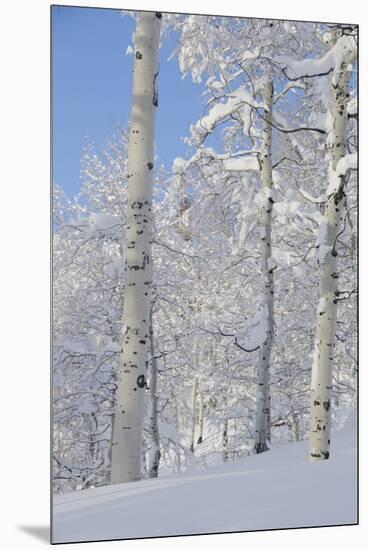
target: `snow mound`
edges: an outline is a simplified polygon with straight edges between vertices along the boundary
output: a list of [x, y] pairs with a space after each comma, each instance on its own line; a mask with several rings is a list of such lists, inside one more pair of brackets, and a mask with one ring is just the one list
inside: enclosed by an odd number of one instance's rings
[[260, 530], [264, 529], [353, 524], [357, 522], [357, 486], [356, 431], [354, 417], [350, 416], [342, 431], [332, 434], [331, 459], [321, 463], [308, 463], [307, 441], [294, 444], [280, 445], [271, 451], [193, 473], [172, 476], [86, 490], [54, 497], [53, 516], [53, 542], [62, 542], [206, 533]]

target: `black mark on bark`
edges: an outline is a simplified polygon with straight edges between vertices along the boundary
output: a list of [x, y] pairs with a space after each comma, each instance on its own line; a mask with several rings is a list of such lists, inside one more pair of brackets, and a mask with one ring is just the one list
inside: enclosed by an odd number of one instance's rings
[[137, 378], [137, 386], [140, 388], [144, 388], [146, 385], [146, 380], [144, 375], [139, 375]]
[[158, 76], [158, 72], [154, 74], [153, 81], [153, 105], [157, 107], [158, 107], [158, 98], [157, 85], [156, 81]]

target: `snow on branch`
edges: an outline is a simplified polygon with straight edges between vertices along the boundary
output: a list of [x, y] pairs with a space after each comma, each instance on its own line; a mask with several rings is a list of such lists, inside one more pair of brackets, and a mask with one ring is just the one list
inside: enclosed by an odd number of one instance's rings
[[199, 326], [198, 325], [198, 329], [213, 335], [220, 335], [226, 337], [230, 337], [234, 338], [234, 340], [233, 344], [240, 349], [248, 353], [251, 353], [258, 350], [260, 348], [260, 344], [258, 343], [247, 347], [247, 348], [238, 343], [238, 339], [236, 335], [231, 333], [232, 334], [225, 333], [220, 329], [219, 329], [215, 332], [203, 327]]
[[330, 165], [329, 170], [329, 183], [326, 194], [329, 196], [333, 194], [338, 192], [341, 184], [341, 179], [348, 174], [351, 170], [357, 170], [357, 153], [351, 153], [353, 154], [348, 154], [341, 158], [338, 162], [335, 171]]
[[253, 157], [242, 157], [238, 158], [233, 158], [225, 159], [223, 162], [224, 169], [228, 171], [259, 171], [259, 163], [257, 158]]
[[351, 153], [353, 154], [348, 154], [341, 158], [338, 162], [336, 168], [336, 172], [339, 177], [344, 176], [346, 175], [348, 171], [357, 169], [357, 153]]
[[356, 42], [353, 36], [345, 35], [338, 39], [334, 46], [321, 58], [305, 59], [301, 61], [297, 61], [283, 57], [279, 58], [279, 62], [285, 63], [284, 70], [285, 76], [290, 80], [298, 80], [301, 78], [307, 78], [321, 76], [333, 72], [333, 84], [336, 84], [341, 67], [344, 62], [351, 63], [354, 61], [356, 54]]
[[357, 104], [357, 98], [358, 97], [354, 96], [349, 101], [347, 105], [347, 111], [349, 116], [352, 117], [356, 116], [357, 114], [358, 107]]
[[[279, 113], [273, 112], [273, 119], [271, 122], [271, 126], [281, 132], [287, 134], [293, 134], [302, 131], [311, 131], [316, 132], [322, 134], [326, 134], [326, 130], [323, 128], [315, 127], [301, 126], [293, 128], [288, 128], [287, 123], [284, 117]], [[294, 141], [293, 140], [292, 144], [295, 148], [296, 145], [299, 149], [301, 148], [300, 143], [302, 142]]]
[[[208, 115], [202, 117], [192, 129], [192, 133], [197, 135], [206, 137], [207, 134], [212, 132], [216, 125], [224, 120], [232, 114], [242, 108], [242, 106], [247, 105], [251, 108], [259, 108], [262, 106], [255, 103], [253, 98], [250, 93], [246, 90], [244, 86], [242, 86], [228, 96], [225, 102], [218, 103], [210, 109]], [[244, 127], [249, 127], [249, 121], [243, 120]], [[242, 115], [250, 117], [250, 111], [247, 109], [248, 115], [245, 111]]]
[[297, 82], [291, 81], [292, 82], [288, 82], [281, 92], [278, 93], [275, 97], [273, 101], [273, 104], [275, 104], [283, 97], [288, 94], [289, 91], [295, 91], [295, 87], [296, 88], [304, 90], [305, 88], [305, 84], [301, 82]]

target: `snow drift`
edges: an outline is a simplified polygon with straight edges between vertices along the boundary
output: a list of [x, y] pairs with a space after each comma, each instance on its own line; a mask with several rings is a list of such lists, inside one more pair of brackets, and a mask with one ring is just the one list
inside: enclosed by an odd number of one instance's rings
[[331, 460], [315, 463], [308, 463], [307, 441], [294, 444], [281, 445], [266, 453], [252, 456], [233, 462], [190, 473], [85, 490], [53, 497], [53, 542], [63, 542], [208, 533], [347, 524], [354, 524], [357, 520], [357, 486], [356, 431], [355, 423], [351, 417], [344, 429], [333, 434]]

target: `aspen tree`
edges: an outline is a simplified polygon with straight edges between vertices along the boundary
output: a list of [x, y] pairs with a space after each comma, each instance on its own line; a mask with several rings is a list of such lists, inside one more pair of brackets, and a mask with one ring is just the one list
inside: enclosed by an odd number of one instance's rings
[[265, 83], [263, 93], [265, 108], [263, 128], [263, 152], [259, 160], [264, 201], [260, 219], [261, 237], [262, 272], [264, 289], [263, 288], [262, 313], [266, 328], [266, 337], [260, 348], [256, 379], [256, 412], [254, 449], [257, 454], [268, 450], [267, 442], [270, 438], [270, 394], [269, 390], [270, 362], [274, 329], [274, 295], [273, 273], [274, 267], [271, 260], [271, 228], [273, 199], [272, 194], [273, 183], [272, 178], [272, 124], [273, 84], [269, 78]]
[[199, 434], [197, 442], [197, 446], [203, 442], [203, 437], [204, 417], [204, 411], [203, 394], [203, 390], [201, 390], [199, 396], [199, 407], [198, 418]]
[[152, 438], [152, 442], [149, 457], [149, 477], [153, 478], [158, 476], [159, 463], [161, 455], [160, 448], [158, 417], [158, 404], [157, 381], [157, 360], [154, 354], [154, 346], [152, 326], [152, 320], [151, 323], [150, 337], [151, 357], [151, 368], [150, 387], [151, 405], [150, 426], [150, 430]]
[[[319, 298], [312, 370], [311, 389], [311, 403], [309, 437], [309, 461], [327, 460], [330, 455], [332, 372], [334, 356], [339, 277], [336, 246], [346, 208], [344, 188], [347, 174], [345, 170], [339, 169], [339, 161], [343, 159], [346, 153], [348, 112], [347, 105], [349, 98], [349, 65], [353, 62], [356, 55], [356, 48], [352, 37], [342, 37], [340, 40], [345, 53], [335, 65], [330, 84], [330, 93], [331, 101], [330, 116], [331, 122], [327, 138], [328, 164], [326, 199], [323, 219], [320, 225], [318, 241], [319, 283]], [[335, 32], [334, 43], [337, 37]]]
[[137, 14], [137, 23], [135, 37], [135, 55], [133, 77], [133, 90], [131, 124], [128, 149], [128, 194], [126, 240], [125, 246], [126, 256], [126, 279], [124, 295], [123, 328], [123, 339], [120, 369], [117, 378], [117, 386], [112, 441], [111, 482], [116, 483], [138, 480], [141, 478], [141, 443], [146, 385], [146, 373], [150, 343], [150, 316], [152, 273], [151, 256], [152, 212], [152, 193], [155, 119], [158, 102], [157, 89], [158, 59], [161, 19], [161, 13], [142, 12]]
[[[197, 421], [197, 409], [198, 387], [198, 380], [197, 376], [195, 376], [193, 384], [192, 395], [192, 419], [191, 434], [191, 438], [190, 449], [192, 453], [194, 452], [195, 444], [195, 437]], [[197, 346], [195, 341], [195, 357], [197, 354]]]

